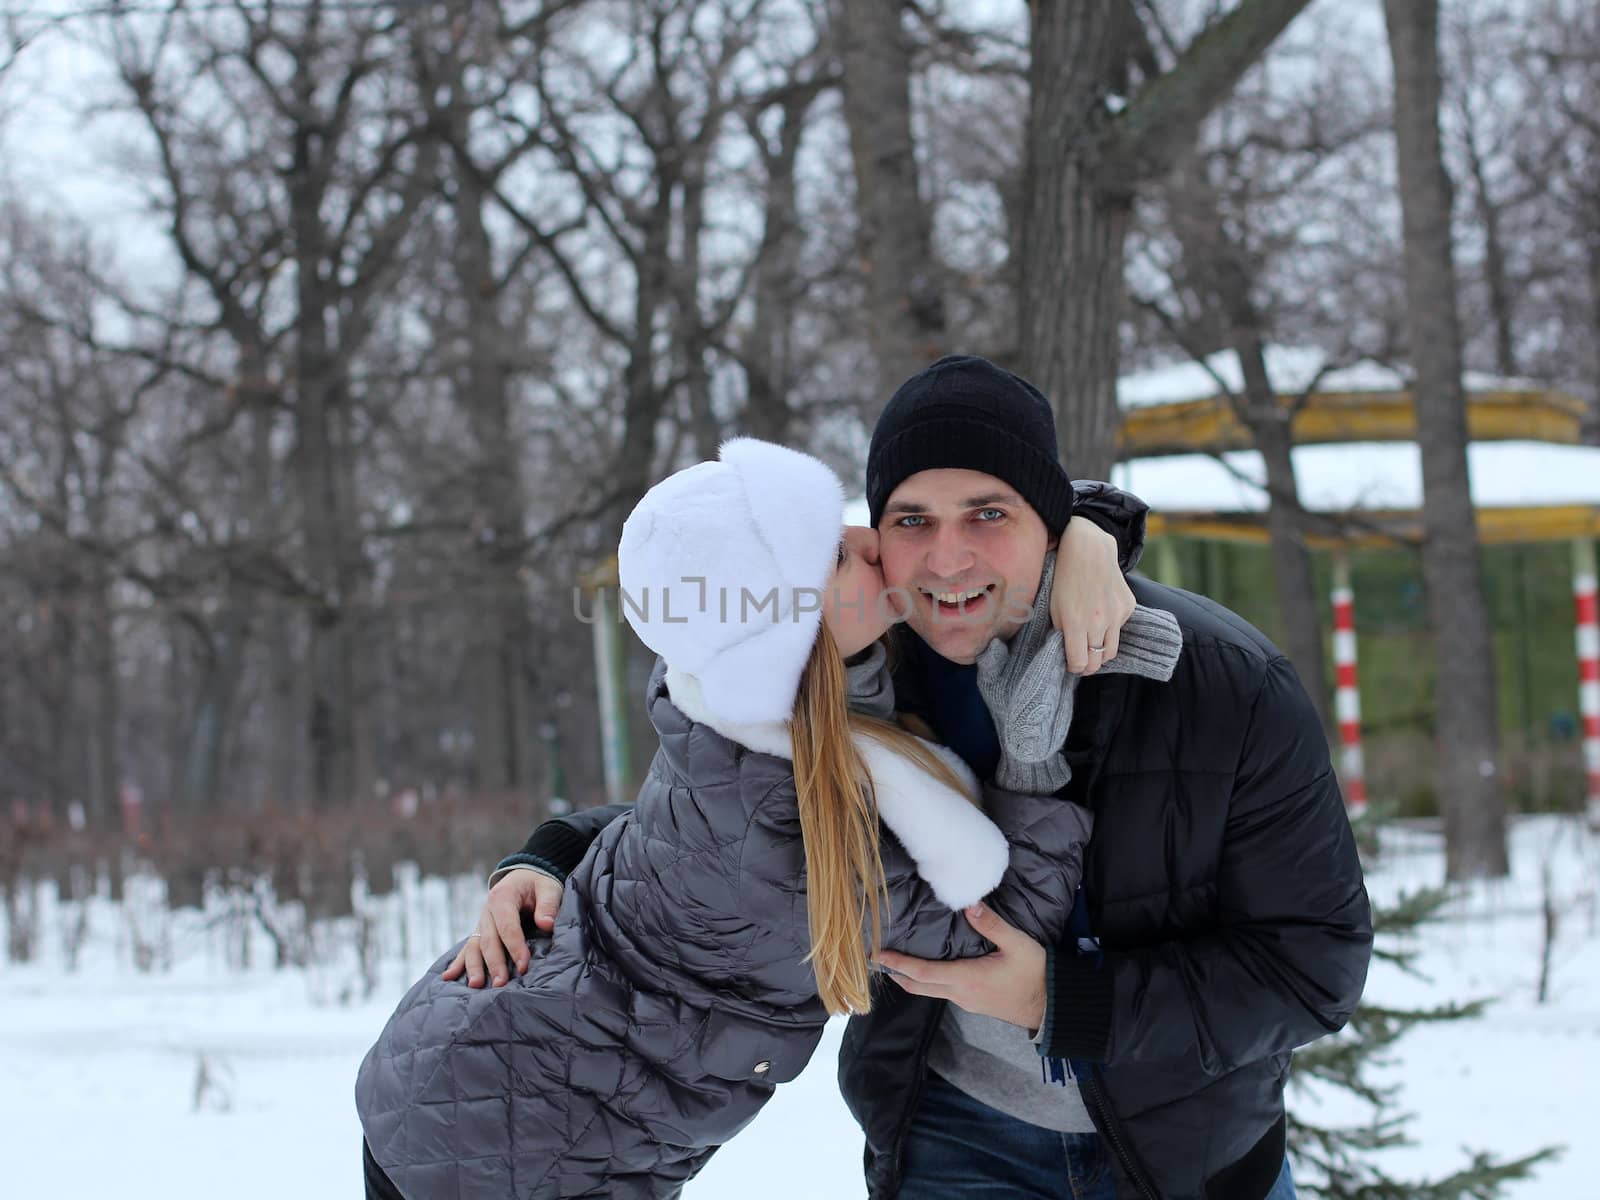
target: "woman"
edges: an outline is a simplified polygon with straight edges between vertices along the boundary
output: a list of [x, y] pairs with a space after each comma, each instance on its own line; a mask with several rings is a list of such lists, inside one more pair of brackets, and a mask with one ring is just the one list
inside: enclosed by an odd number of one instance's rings
[[[641, 639], [661, 656], [648, 688], [648, 710], [662, 743], [632, 812], [608, 826], [569, 881], [553, 935], [537, 942], [531, 968], [502, 988], [478, 990], [441, 980], [452, 949], [409, 992], [362, 1066], [356, 1093], [369, 1151], [369, 1190], [407, 1197], [670, 1197], [805, 1064], [829, 1015], [871, 1007], [871, 956], [883, 945], [922, 957], [968, 957], [988, 950], [959, 911], [984, 897], [1010, 921], [1042, 940], [1059, 937], [1076, 889], [1089, 814], [1066, 802], [991, 790], [981, 811], [974, 779], [958, 758], [894, 725], [880, 638], [896, 615], [878, 571], [872, 530], [841, 531], [843, 494], [836, 477], [815, 458], [741, 438], [723, 446], [719, 461], [688, 468], [651, 489], [627, 521], [618, 553], [625, 613]], [[872, 713], [848, 711], [850, 695], [875, 698]]]

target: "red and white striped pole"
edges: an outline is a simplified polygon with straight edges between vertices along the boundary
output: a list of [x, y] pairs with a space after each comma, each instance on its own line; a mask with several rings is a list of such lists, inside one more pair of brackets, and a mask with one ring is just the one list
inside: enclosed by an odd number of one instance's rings
[[1583, 731], [1583, 748], [1587, 778], [1586, 795], [1588, 813], [1591, 820], [1600, 821], [1600, 607], [1597, 603], [1595, 544], [1587, 537], [1574, 540], [1574, 586], [1580, 709]]
[[1332, 601], [1334, 622], [1333, 645], [1336, 674], [1336, 708], [1342, 752], [1343, 781], [1347, 810], [1352, 818], [1365, 814], [1368, 802], [1361, 737], [1360, 698], [1358, 685], [1357, 652], [1353, 599], [1348, 558], [1343, 554], [1336, 554], [1334, 561], [1334, 583]]

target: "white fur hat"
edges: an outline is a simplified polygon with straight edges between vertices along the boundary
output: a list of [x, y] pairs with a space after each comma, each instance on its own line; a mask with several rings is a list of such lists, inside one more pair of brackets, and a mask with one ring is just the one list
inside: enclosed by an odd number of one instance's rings
[[755, 439], [737, 438], [722, 444], [717, 462], [704, 462], [673, 474], [646, 493], [624, 524], [618, 554], [623, 613], [639, 637], [676, 672], [696, 677], [707, 709], [730, 722], [785, 721], [791, 716], [800, 678], [818, 634], [822, 593], [834, 568], [843, 521], [844, 489], [826, 464], [804, 453]]

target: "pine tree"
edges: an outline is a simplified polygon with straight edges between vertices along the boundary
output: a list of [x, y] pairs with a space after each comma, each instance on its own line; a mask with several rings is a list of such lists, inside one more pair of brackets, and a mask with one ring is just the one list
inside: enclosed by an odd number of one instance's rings
[[[1326, 1182], [1295, 1181], [1298, 1192], [1331, 1200], [1501, 1200], [1506, 1184], [1530, 1178], [1539, 1164], [1560, 1154], [1560, 1147], [1548, 1147], [1518, 1159], [1504, 1160], [1486, 1152], [1474, 1152], [1460, 1169], [1439, 1180], [1395, 1179], [1384, 1172], [1382, 1150], [1410, 1143], [1405, 1131], [1412, 1115], [1397, 1109], [1397, 1087], [1372, 1083], [1369, 1071], [1388, 1062], [1391, 1049], [1408, 1031], [1422, 1024], [1469, 1019], [1481, 1014], [1488, 1001], [1480, 999], [1417, 1009], [1394, 1009], [1363, 1001], [1346, 1030], [1295, 1054], [1293, 1081], [1302, 1085], [1312, 1080], [1352, 1093], [1372, 1108], [1370, 1123], [1352, 1126], [1321, 1126], [1289, 1114], [1288, 1125], [1289, 1152], [1299, 1174], [1320, 1175]], [[1438, 916], [1453, 892], [1446, 888], [1430, 888], [1404, 894], [1391, 905], [1374, 909], [1377, 936], [1373, 957], [1420, 976], [1415, 963], [1421, 930]]]

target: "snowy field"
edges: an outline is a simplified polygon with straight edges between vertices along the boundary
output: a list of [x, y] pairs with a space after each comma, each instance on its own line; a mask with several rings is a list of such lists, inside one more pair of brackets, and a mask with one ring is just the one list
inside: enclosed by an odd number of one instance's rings
[[[267, 938], [251, 933], [251, 968], [233, 967], [247, 925], [227, 920], [223, 909], [167, 915], [148, 897], [135, 897], [125, 910], [92, 901], [80, 928], [78, 907], [41, 900], [39, 962], [0, 967], [0, 1195], [16, 1198], [154, 1200], [317, 1200], [360, 1195], [358, 1126], [349, 1096], [357, 1064], [402, 990], [458, 928], [466, 928], [480, 894], [472, 881], [413, 883], [373, 907], [378, 945], [392, 948], [373, 997], [362, 999], [352, 930], [325, 930], [324, 964], [274, 972]], [[1600, 1141], [1594, 1134], [1600, 1087], [1600, 841], [1570, 822], [1536, 817], [1514, 827], [1514, 879], [1462, 895], [1425, 937], [1420, 963], [1428, 982], [1376, 964], [1367, 996], [1391, 1006], [1496, 997], [1484, 1018], [1415, 1030], [1403, 1040], [1385, 1078], [1401, 1083], [1416, 1145], [1390, 1153], [1393, 1175], [1444, 1174], [1465, 1162], [1465, 1147], [1512, 1157], [1557, 1142], [1568, 1147], [1561, 1159], [1507, 1193], [1519, 1200], [1600, 1200]], [[837, 1021], [805, 1076], [781, 1091], [757, 1122], [717, 1157], [686, 1194], [699, 1200], [832, 1200], [860, 1196], [859, 1138], [834, 1089]], [[1440, 847], [1430, 834], [1395, 832], [1368, 883], [1378, 899], [1442, 878]], [[1548, 1003], [1537, 1005], [1545, 868], [1562, 914], [1552, 954]], [[1361, 1109], [1346, 1099], [1294, 1095], [1296, 1111], [1319, 1121], [1361, 1118]], [[133, 966], [137, 943], [169, 944], [171, 969], [143, 973]], [[81, 928], [79, 962], [68, 965], [69, 945]], [[409, 963], [391, 951], [401, 944], [415, 945]]]

